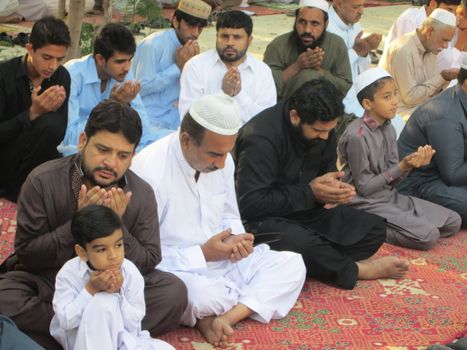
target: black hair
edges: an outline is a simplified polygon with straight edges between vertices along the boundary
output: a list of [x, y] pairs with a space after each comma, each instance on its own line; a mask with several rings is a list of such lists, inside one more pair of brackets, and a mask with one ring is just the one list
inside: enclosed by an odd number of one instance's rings
[[461, 68], [460, 69], [457, 78], [459, 84], [462, 85], [467, 77], [467, 69]]
[[[329, 18], [328, 14], [327, 12], [320, 9], [323, 12], [324, 16], [324, 22], [327, 22]], [[295, 22], [297, 18], [299, 13], [300, 9], [304, 7], [300, 7], [295, 10]], [[317, 9], [319, 9], [318, 7]]]
[[183, 118], [180, 127], [180, 133], [186, 132], [198, 147], [202, 143], [205, 133], [205, 128], [195, 121], [192, 117], [188, 112]]
[[111, 209], [111, 208], [99, 205], [88, 205], [75, 213], [72, 218], [71, 225], [71, 232], [74, 239], [75, 243], [85, 248], [87, 243], [89, 243], [96, 239], [106, 237], [111, 235], [118, 229], [122, 229], [122, 223], [120, 218], [116, 212]]
[[100, 29], [94, 38], [93, 49], [93, 55], [95, 56], [99, 54], [103, 56], [106, 61], [117, 52], [132, 55], [135, 53], [136, 45], [133, 34], [123, 25], [116, 23], [108, 23]]
[[435, 0], [436, 4], [437, 2], [437, 7], [439, 7], [441, 3], [443, 3], [447, 5], [459, 5], [461, 4], [461, 0]]
[[327, 122], [332, 121], [343, 115], [344, 112], [343, 97], [339, 90], [330, 82], [324, 79], [314, 79], [303, 84], [289, 99], [288, 110], [295, 110], [300, 118], [302, 123], [311, 124], [317, 121], [322, 121]]
[[249, 37], [251, 36], [253, 28], [253, 23], [250, 16], [241, 11], [233, 10], [235, 11], [229, 11], [221, 13], [218, 15], [216, 23], [216, 31], [219, 31], [219, 29], [224, 28], [244, 29]]
[[30, 36], [29, 41], [32, 45], [32, 48], [35, 50], [39, 49], [47, 45], [54, 45], [61, 46], [70, 47], [71, 41], [69, 30], [67, 26], [63, 20], [55, 18], [51, 16], [47, 16], [35, 22], [32, 28]]
[[108, 131], [112, 133], [116, 133], [121, 132], [130, 144], [134, 144], [136, 149], [140, 141], [142, 133], [142, 127], [141, 120], [137, 111], [136, 111], [128, 105], [111, 99], [109, 99], [101, 102], [93, 108], [88, 119], [84, 129], [86, 136], [88, 139], [98, 132], [102, 130]]
[[362, 105], [363, 100], [366, 99], [371, 100], [369, 101], [374, 101], [374, 97], [377, 91], [389, 80], [393, 80], [393, 78], [389, 76], [386, 76], [376, 80], [372, 83], [364, 88], [357, 94], [357, 98], [360, 104]]
[[[183, 20], [189, 25], [191, 26], [206, 27], [208, 23], [207, 19], [203, 19], [186, 13], [180, 10], [176, 9], [174, 13], [174, 17], [176, 18], [179, 23]], [[173, 28], [173, 24], [172, 22], [172, 26]]]

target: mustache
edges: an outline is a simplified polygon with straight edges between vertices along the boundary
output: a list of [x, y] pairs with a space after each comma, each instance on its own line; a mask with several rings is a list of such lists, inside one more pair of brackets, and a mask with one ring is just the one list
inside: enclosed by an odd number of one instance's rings
[[301, 34], [300, 37], [305, 38], [313, 38], [311, 39], [316, 40], [316, 37], [310, 33], [304, 32], [306, 33]]
[[104, 171], [111, 172], [113, 176], [117, 177], [117, 173], [111, 168], [103, 166], [99, 166], [101, 167], [96, 167], [94, 170], [95, 172], [100, 171]]

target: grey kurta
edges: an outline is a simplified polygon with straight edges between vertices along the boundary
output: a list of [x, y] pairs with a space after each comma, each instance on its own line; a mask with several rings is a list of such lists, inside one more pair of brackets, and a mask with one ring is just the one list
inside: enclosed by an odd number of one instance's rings
[[397, 192], [394, 185], [404, 179], [407, 174], [400, 172], [395, 130], [389, 121], [380, 125], [366, 113], [363, 118], [356, 120], [350, 124], [339, 140], [338, 149], [341, 162], [344, 166], [345, 176], [344, 181], [350, 183], [355, 186], [358, 195], [352, 199], [350, 206], [387, 218], [388, 228], [405, 237], [397, 237], [393, 242], [388, 235], [388, 242], [415, 248], [423, 249], [436, 243], [440, 234], [439, 229], [443, 229], [450, 216], [455, 215], [452, 211], [439, 205], [415, 197], [403, 195]]
[[352, 73], [347, 52], [347, 48], [342, 38], [330, 32], [326, 32], [325, 37], [320, 47], [324, 50], [325, 54], [324, 59], [321, 66], [322, 70], [322, 77], [319, 71], [311, 69], [304, 69], [284, 83], [283, 76], [283, 71], [289, 66], [295, 62], [301, 53], [295, 44], [292, 36], [293, 32], [289, 32], [275, 38], [266, 48], [264, 55], [264, 61], [271, 69], [276, 86], [278, 99], [286, 99], [291, 96], [294, 92], [306, 82], [314, 79], [323, 78], [332, 82], [344, 97], [352, 84]]

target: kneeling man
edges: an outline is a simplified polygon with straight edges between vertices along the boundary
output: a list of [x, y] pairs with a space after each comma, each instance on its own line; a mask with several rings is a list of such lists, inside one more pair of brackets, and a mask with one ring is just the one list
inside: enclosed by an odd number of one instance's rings
[[301, 256], [295, 253], [271, 251], [268, 245], [262, 244], [253, 247], [253, 235], [245, 232], [239, 215], [234, 186], [234, 164], [230, 152], [234, 145], [242, 120], [238, 106], [232, 98], [226, 95], [206, 95], [194, 102], [183, 119], [180, 130], [148, 146], [134, 158], [133, 170], [151, 184], [157, 197], [163, 257], [162, 268], [179, 276], [187, 285], [189, 302], [182, 319], [183, 324], [197, 327], [212, 345], [224, 347], [232, 333], [234, 324], [248, 317], [267, 324], [271, 319], [284, 317], [294, 305], [305, 279], [305, 267]]

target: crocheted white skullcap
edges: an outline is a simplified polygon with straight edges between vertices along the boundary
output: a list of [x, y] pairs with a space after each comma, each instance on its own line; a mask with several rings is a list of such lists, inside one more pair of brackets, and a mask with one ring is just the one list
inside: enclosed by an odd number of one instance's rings
[[300, 0], [299, 5], [299, 7], [313, 7], [318, 8], [322, 10], [327, 13], [329, 8], [329, 5], [327, 1], [325, 0]]
[[357, 77], [355, 81], [355, 88], [356, 94], [357, 94], [366, 87], [368, 86], [377, 80], [382, 78], [385, 77], [391, 77], [391, 75], [384, 69], [379, 67], [375, 67], [367, 70], [366, 70], [359, 75]]
[[203, 96], [193, 103], [189, 109], [189, 114], [195, 121], [206, 129], [220, 135], [232, 135], [236, 134], [242, 125], [242, 120], [239, 106], [233, 98], [224, 94], [219, 95], [209, 95]]
[[456, 27], [456, 16], [452, 13], [448, 11], [443, 9], [437, 8], [431, 13], [429, 17], [449, 26]]

